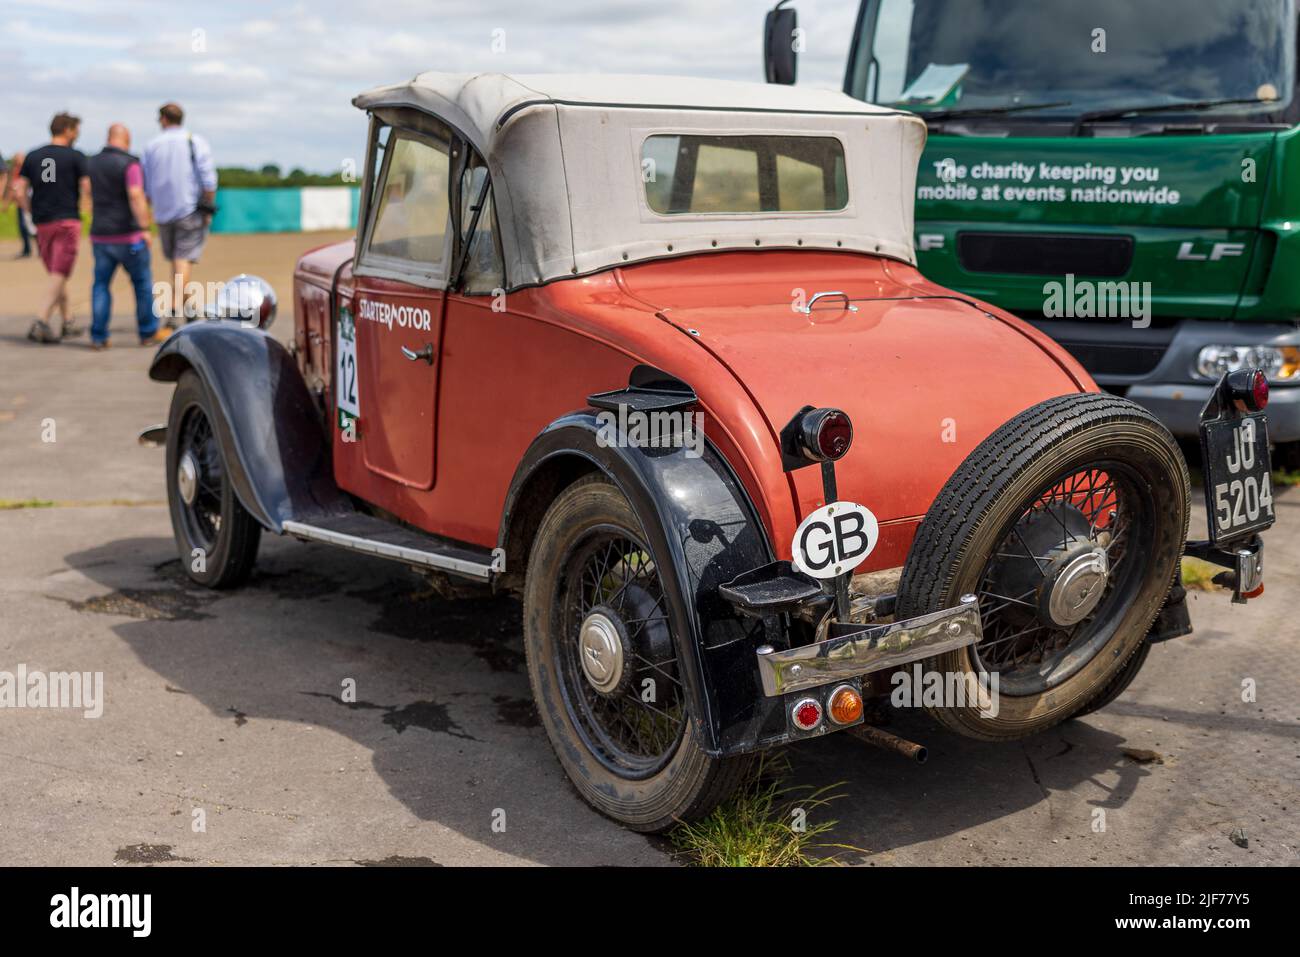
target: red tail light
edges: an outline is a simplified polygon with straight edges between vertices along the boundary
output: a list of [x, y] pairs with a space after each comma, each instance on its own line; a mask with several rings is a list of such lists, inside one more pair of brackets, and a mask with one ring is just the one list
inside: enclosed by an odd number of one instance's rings
[[835, 461], [843, 457], [851, 447], [853, 436], [852, 424], [847, 414], [840, 410], [832, 408], [819, 408], [805, 414], [800, 424], [800, 439], [807, 457], [819, 462]]
[[821, 723], [823, 712], [821, 704], [815, 698], [803, 698], [795, 704], [791, 710], [791, 719], [798, 728], [805, 731], [813, 730]]
[[1227, 390], [1232, 400], [1251, 412], [1260, 412], [1267, 406], [1269, 398], [1269, 384], [1265, 373], [1259, 369], [1249, 368], [1227, 373]]
[[1253, 400], [1250, 404], [1253, 411], [1261, 411], [1267, 406], [1269, 398], [1269, 386], [1265, 373], [1256, 369], [1253, 374], [1252, 395]]

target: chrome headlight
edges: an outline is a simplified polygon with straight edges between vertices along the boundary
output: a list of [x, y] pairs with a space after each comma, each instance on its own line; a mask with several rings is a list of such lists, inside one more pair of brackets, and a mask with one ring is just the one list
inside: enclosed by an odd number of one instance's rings
[[1269, 380], [1276, 382], [1300, 381], [1300, 348], [1289, 346], [1241, 346], [1216, 344], [1203, 347], [1197, 355], [1196, 370], [1200, 375], [1216, 381], [1224, 374], [1247, 368], [1258, 368], [1264, 371]]
[[248, 325], [266, 329], [270, 327], [276, 317], [278, 302], [275, 292], [268, 282], [257, 276], [246, 274], [239, 274], [222, 285], [215, 301], [207, 308], [207, 318], [238, 320]]

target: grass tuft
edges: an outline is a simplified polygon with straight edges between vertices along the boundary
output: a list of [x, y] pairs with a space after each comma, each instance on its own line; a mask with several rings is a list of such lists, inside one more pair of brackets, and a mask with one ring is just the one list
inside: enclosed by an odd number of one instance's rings
[[1282, 468], [1275, 468], [1272, 473], [1272, 479], [1274, 486], [1283, 487], [1293, 487], [1300, 486], [1300, 470], [1294, 470]]
[[23, 499], [19, 500], [9, 499], [0, 499], [0, 510], [13, 510], [35, 508], [52, 508], [56, 505], [55, 501], [35, 499]]
[[[846, 794], [830, 792], [844, 784], [840, 781], [814, 790], [808, 785], [787, 785], [791, 771], [788, 758], [765, 756], [747, 783], [729, 800], [698, 822], [680, 824], [667, 835], [688, 864], [710, 867], [770, 867], [819, 866], [838, 863], [833, 855], [820, 856], [817, 852], [833, 849], [863, 852], [860, 848], [821, 842], [817, 839], [834, 828], [838, 821], [812, 822], [812, 815]], [[804, 818], [802, 830], [795, 827], [799, 810]]]
[[1221, 567], [1191, 556], [1184, 556], [1182, 560], [1182, 582], [1185, 588], [1189, 590], [1214, 591], [1220, 587], [1212, 582], [1214, 576], [1225, 570]]

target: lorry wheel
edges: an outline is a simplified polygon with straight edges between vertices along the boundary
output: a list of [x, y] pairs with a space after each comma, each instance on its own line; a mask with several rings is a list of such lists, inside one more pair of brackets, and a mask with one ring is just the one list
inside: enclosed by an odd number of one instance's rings
[[711, 758], [702, 751], [689, 709], [658, 565], [646, 544], [639, 522], [625, 497], [602, 476], [588, 476], [565, 489], [551, 505], [540, 524], [530, 554], [524, 592], [524, 636], [529, 678], [538, 710], [556, 756], [581, 796], [599, 811], [637, 831], [656, 832], [704, 816], [736, 790], [749, 766], [748, 758]]
[[236, 496], [215, 431], [216, 412], [214, 404], [198, 374], [188, 369], [178, 380], [169, 415], [166, 451], [167, 487], [170, 514], [182, 566], [192, 581], [213, 588], [228, 588], [244, 583], [251, 573], [260, 543], [261, 526], [245, 509]]
[[1106, 692], [1144, 648], [1146, 635], [1176, 578], [1188, 528], [1189, 479], [1185, 462], [1168, 430], [1138, 405], [1106, 394], [1074, 394], [1044, 401], [1005, 423], [966, 458], [932, 504], [914, 539], [900, 582], [898, 617], [907, 617], [955, 605], [963, 593], [978, 595], [984, 634], [978, 643], [929, 659], [927, 667], [944, 675], [946, 688], [970, 687], [972, 678], [998, 690], [996, 710], [970, 693], [929, 710], [942, 725], [968, 736], [993, 741], [1023, 737], [1063, 721]]
[[1144, 640], [1125, 666], [1096, 697], [1075, 713], [1072, 717], [1077, 718], [1099, 711], [1117, 699], [1127, 688], [1138, 674], [1148, 657], [1151, 645], [1149, 641]]

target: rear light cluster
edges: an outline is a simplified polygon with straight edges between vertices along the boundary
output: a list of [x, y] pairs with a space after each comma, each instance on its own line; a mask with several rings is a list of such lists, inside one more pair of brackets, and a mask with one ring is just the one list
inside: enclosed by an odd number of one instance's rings
[[852, 685], [844, 684], [834, 688], [829, 695], [825, 708], [819, 699], [812, 697], [805, 697], [796, 701], [790, 712], [790, 718], [795, 727], [806, 732], [813, 731], [820, 727], [825, 719], [832, 725], [840, 727], [852, 724], [861, 719], [863, 714], [863, 700], [859, 692]]

